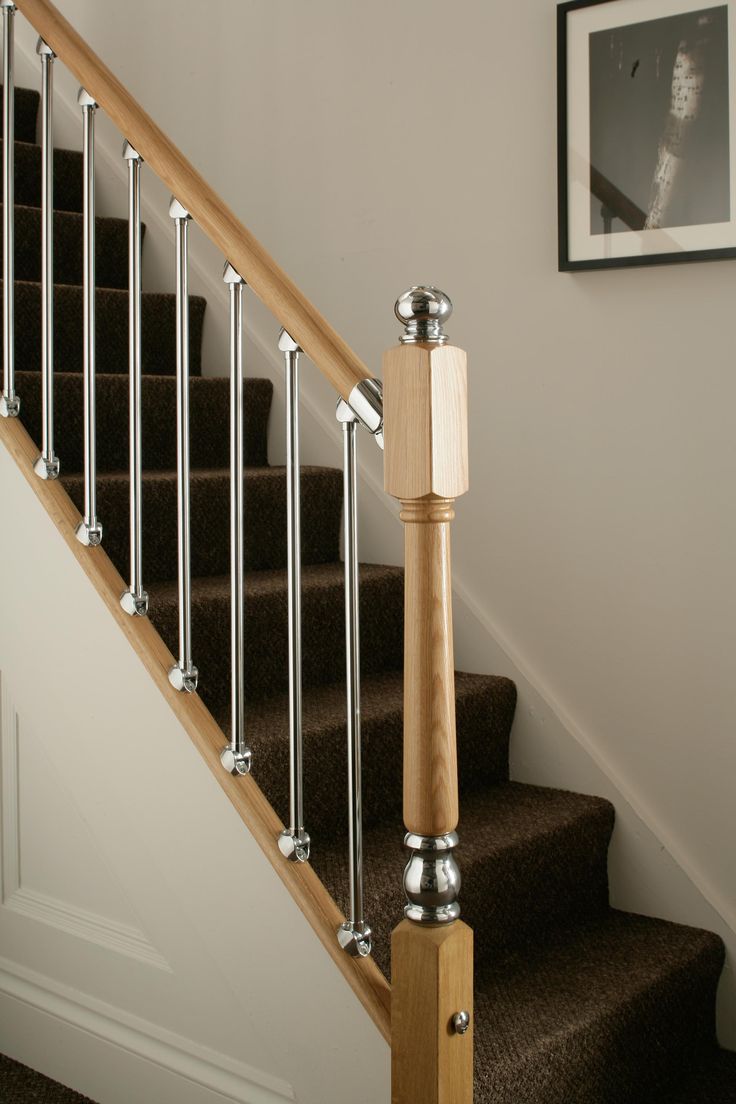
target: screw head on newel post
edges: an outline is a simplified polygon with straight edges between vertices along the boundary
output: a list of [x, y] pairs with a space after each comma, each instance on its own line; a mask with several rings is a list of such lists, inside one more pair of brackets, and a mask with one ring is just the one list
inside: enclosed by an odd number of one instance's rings
[[443, 345], [449, 340], [442, 327], [452, 315], [453, 307], [450, 298], [438, 288], [431, 286], [413, 286], [398, 297], [394, 308], [396, 317], [405, 327], [405, 332], [399, 339], [402, 344], [424, 343]]

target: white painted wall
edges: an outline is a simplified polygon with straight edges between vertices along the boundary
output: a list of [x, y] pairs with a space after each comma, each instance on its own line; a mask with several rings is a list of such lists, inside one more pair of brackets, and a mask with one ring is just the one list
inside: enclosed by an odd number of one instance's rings
[[384, 1042], [219, 787], [5, 449], [0, 447], [0, 477], [4, 507], [15, 521], [0, 541], [0, 576], [28, 583], [5, 587], [0, 626], [0, 868], [0, 1049], [105, 1104], [218, 1104], [224, 1100], [247, 1104], [342, 1104], [346, 1100], [369, 1104], [389, 1100], [389, 1053]]
[[[733, 262], [573, 275], [556, 273], [555, 88], [554, 3], [538, 0], [502, 5], [475, 0], [421, 5], [335, 0], [221, 0], [205, 9], [189, 0], [131, 0], [125, 5], [79, 0], [59, 0], [62, 9], [373, 369], [398, 333], [390, 308], [397, 293], [412, 282], [435, 282], [452, 294], [457, 310], [448, 332], [471, 354], [471, 492], [458, 508], [454, 545], [459, 663], [471, 669], [505, 671], [517, 679], [521, 694], [513, 751], [516, 776], [594, 790], [614, 797], [619, 815], [612, 870], [616, 903], [715, 927], [736, 947], [734, 704], [736, 700], [736, 525], [732, 503], [736, 448], [732, 425], [736, 380], [729, 363]], [[209, 288], [208, 371], [222, 371], [220, 261], [194, 240], [200, 286]], [[310, 460], [336, 460], [336, 437], [326, 436], [332, 396], [316, 375], [304, 374], [308, 402], [318, 414], [304, 426]], [[369, 558], [399, 559], [399, 529], [377, 493], [364, 502], [363, 546]], [[253, 312], [252, 370], [278, 373], [263, 347], [277, 328], [262, 312]], [[724, 982], [722, 1032], [736, 1046], [733, 979]], [[148, 280], [166, 282], [166, 252], [148, 243]], [[368, 480], [377, 485], [380, 458], [365, 451]]]

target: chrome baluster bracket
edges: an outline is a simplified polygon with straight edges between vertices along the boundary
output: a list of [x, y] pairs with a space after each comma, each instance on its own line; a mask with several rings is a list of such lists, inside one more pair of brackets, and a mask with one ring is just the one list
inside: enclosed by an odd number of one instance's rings
[[42, 241], [42, 450], [34, 465], [34, 473], [43, 480], [55, 480], [59, 477], [60, 463], [54, 452], [54, 327], [53, 308], [54, 286], [53, 253], [53, 162], [53, 64], [56, 55], [43, 39], [38, 38], [36, 49], [41, 61], [41, 111]]
[[0, 0], [2, 13], [3, 91], [3, 335], [3, 351], [4, 365], [3, 388], [0, 398], [0, 416], [8, 418], [17, 417], [20, 411], [20, 400], [15, 391], [14, 275], [14, 154], [15, 150], [14, 109], [14, 19], [16, 8], [12, 0]]
[[230, 292], [230, 363], [231, 381], [230, 404], [230, 548], [231, 572], [231, 742], [221, 753], [221, 764], [233, 776], [249, 774], [252, 763], [252, 751], [246, 744], [244, 712], [244, 660], [245, 648], [244, 625], [244, 479], [245, 457], [243, 416], [244, 408], [243, 347], [243, 306], [245, 282], [230, 263], [226, 261], [223, 278]]
[[356, 416], [361, 425], [371, 433], [377, 445], [383, 450], [384, 445], [383, 432], [383, 393], [381, 381], [375, 377], [361, 381], [352, 388], [347, 404]]
[[189, 303], [188, 280], [188, 228], [191, 216], [179, 201], [172, 197], [169, 208], [169, 215], [176, 225], [177, 413], [177, 475], [178, 575], [179, 635], [179, 658], [168, 674], [170, 684], [178, 691], [193, 693], [197, 688], [198, 672], [192, 661], [191, 624], [191, 558], [189, 396]]
[[123, 146], [122, 155], [128, 166], [129, 201], [128, 222], [129, 252], [129, 449], [130, 471], [130, 587], [121, 595], [120, 603], [123, 611], [132, 616], [145, 616], [148, 611], [148, 596], [142, 585], [142, 380], [141, 310], [142, 298], [141, 269], [141, 245], [140, 176], [143, 159], [127, 139]]
[[96, 490], [96, 370], [95, 347], [95, 218], [94, 163], [94, 121], [98, 103], [81, 87], [76, 100], [82, 111], [83, 127], [83, 266], [84, 418], [84, 464], [85, 484], [84, 515], [74, 532], [77, 540], [85, 546], [96, 546], [102, 543], [103, 529], [97, 517]]
[[340, 947], [353, 957], [366, 957], [372, 951], [372, 932], [364, 917], [362, 815], [362, 783], [360, 705], [359, 596], [357, 505], [357, 431], [360, 418], [351, 405], [341, 399], [337, 405], [336, 416], [343, 430], [344, 468], [344, 503], [343, 508], [344, 540], [346, 656], [348, 787], [349, 808], [348, 823], [350, 917], [338, 929], [337, 936]]
[[290, 786], [290, 824], [280, 834], [278, 841], [280, 851], [289, 861], [304, 862], [309, 859], [311, 838], [304, 828], [303, 801], [303, 758], [301, 652], [301, 561], [300, 506], [299, 409], [299, 356], [302, 348], [283, 328], [279, 334], [278, 348], [284, 354], [286, 394], [287, 488], [287, 548], [288, 604]]

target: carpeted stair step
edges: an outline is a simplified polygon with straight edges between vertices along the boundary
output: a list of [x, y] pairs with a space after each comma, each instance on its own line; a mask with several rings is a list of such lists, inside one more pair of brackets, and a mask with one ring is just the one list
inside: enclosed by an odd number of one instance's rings
[[689, 1074], [675, 1089], [670, 1088], [657, 1100], [657, 1104], [736, 1104], [736, 1053], [717, 1049], [710, 1049], [704, 1054], [702, 1060], [689, 1069]]
[[[125, 288], [128, 282], [128, 228], [126, 219], [97, 217], [96, 222], [96, 281], [98, 287]], [[57, 283], [82, 285], [82, 214], [55, 210], [53, 223], [54, 243], [54, 278]], [[17, 280], [39, 281], [41, 277], [41, 212], [40, 208], [15, 205], [16, 273]], [[0, 206], [0, 229], [2, 225], [2, 210]]]
[[[53, 203], [55, 210], [79, 212], [83, 211], [83, 161], [81, 152], [57, 148], [54, 152], [54, 182]], [[40, 207], [42, 191], [41, 178], [41, 146], [34, 143], [16, 140], [15, 145], [15, 203], [29, 207]], [[0, 152], [3, 144], [0, 139]]]
[[[190, 384], [190, 434], [191, 464], [194, 469], [229, 469], [229, 379], [219, 378], [193, 378]], [[143, 448], [144, 468], [149, 472], [176, 469], [176, 381], [174, 377], [148, 375], [142, 379]], [[118, 471], [128, 464], [128, 376], [97, 374], [97, 463], [99, 473]], [[55, 373], [56, 451], [61, 460], [63, 476], [81, 472], [84, 464], [83, 377], [78, 373]], [[246, 465], [265, 468], [267, 461], [267, 428], [273, 386], [269, 380], [250, 378], [245, 381], [245, 427]], [[17, 390], [22, 399], [21, 417], [31, 436], [38, 444], [41, 430], [41, 379], [39, 373], [16, 372]]]
[[[346, 695], [344, 683], [306, 687], [303, 697], [303, 717], [305, 806], [309, 832], [331, 845], [336, 837], [343, 838], [347, 829]], [[393, 811], [400, 817], [402, 776], [396, 762], [401, 758], [403, 714], [403, 677], [400, 671], [389, 671], [361, 679], [361, 733], [363, 753], [364, 824], [370, 828]], [[505, 779], [508, 771], [508, 741], [515, 703], [515, 688], [509, 680], [490, 676], [456, 673], [458, 754], [461, 776], [473, 787]], [[287, 693], [263, 700], [249, 698], [246, 702], [246, 726], [254, 751], [254, 777], [284, 821], [288, 816], [289, 741], [288, 698]], [[229, 708], [217, 717], [225, 733], [230, 734]]]
[[78, 1093], [24, 1065], [0, 1054], [0, 1101], [4, 1104], [95, 1104], [91, 1099]]
[[[280, 568], [286, 565], [286, 477], [284, 468], [257, 467], [245, 470], [245, 559], [248, 572]], [[223, 576], [230, 571], [230, 479], [228, 470], [217, 469], [210, 471], [194, 470], [190, 481], [192, 572], [195, 577]], [[177, 578], [177, 472], [147, 470], [143, 477], [143, 572], [146, 585]], [[303, 559], [306, 564], [334, 561], [339, 553], [342, 480], [338, 469], [302, 468]], [[104, 528], [104, 548], [123, 576], [127, 577], [129, 558], [128, 516], [129, 482], [127, 473], [107, 473], [98, 479], [98, 516]], [[62, 475], [63, 483], [78, 509], [83, 512], [83, 474]]]
[[[37, 122], [40, 103], [40, 94], [35, 90], [16, 87], [14, 100], [15, 136], [16, 141], [35, 143], [37, 135]], [[3, 92], [2, 84], [0, 84], [0, 99], [2, 98]]]
[[[95, 316], [97, 372], [106, 374], [128, 372], [128, 294], [126, 276], [124, 289], [97, 287]], [[144, 293], [142, 297], [142, 371], [149, 374], [172, 375], [176, 370], [176, 296], [162, 293]], [[81, 286], [57, 283], [54, 289], [54, 362], [56, 371], [79, 372], [83, 371], [83, 290]], [[31, 371], [39, 371], [41, 366], [41, 286], [38, 282], [17, 280], [15, 286], [16, 349], [16, 367]], [[206, 302], [202, 297], [190, 296], [190, 375], [200, 376], [202, 331]]]
[[682, 1070], [694, 1067], [705, 1048], [714, 1046], [714, 996], [724, 956], [721, 940], [709, 932], [610, 910], [600, 916], [549, 932], [540, 943], [504, 957], [486, 958], [475, 988], [475, 1104], [631, 1104], [651, 1104], [651, 1100], [671, 1100]]
[[[542, 942], [553, 927], [601, 912], [608, 904], [607, 851], [613, 824], [613, 810], [608, 802], [583, 795], [507, 782], [462, 794], [458, 857], [463, 879], [461, 898], [462, 916], [474, 928], [477, 951], [493, 961], [507, 948]], [[404, 832], [400, 815], [367, 831], [364, 838], [366, 894], [366, 915], [375, 934], [375, 959], [384, 972], [390, 974], [390, 933], [402, 917], [401, 877], [408, 856], [402, 845]], [[343, 909], [347, 909], [348, 878], [347, 855], [343, 840], [335, 840], [328, 846], [313, 850], [312, 863]], [[458, 742], [487, 744], [488, 735], [481, 721], [469, 731], [458, 730]], [[384, 785], [391, 786], [389, 773]]]
[[[285, 570], [249, 572], [245, 580], [245, 661], [246, 699], [283, 694], [288, 684], [287, 655], [287, 583]], [[343, 564], [337, 562], [305, 566], [302, 577], [303, 677], [305, 686], [340, 682], [344, 677], [344, 595]], [[219, 716], [227, 710], [230, 699], [230, 577], [193, 579], [192, 612], [193, 659], [200, 672], [200, 692], [210, 711]], [[361, 668], [366, 678], [375, 672], [400, 668], [403, 648], [403, 570], [381, 565], [362, 565], [360, 574]], [[151, 588], [150, 618], [173, 653], [177, 652], [177, 589], [174, 581]]]

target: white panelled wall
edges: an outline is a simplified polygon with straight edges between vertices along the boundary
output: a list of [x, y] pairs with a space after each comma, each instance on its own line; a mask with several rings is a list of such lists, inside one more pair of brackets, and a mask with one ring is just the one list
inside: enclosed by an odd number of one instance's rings
[[295, 1100], [302, 1104], [375, 1104], [389, 1099], [389, 1052], [385, 1043], [226, 798], [7, 452], [0, 448], [0, 477], [4, 506], [14, 520], [0, 542], [0, 576], [6, 581], [0, 626], [0, 747], [2, 830], [2, 889], [0, 909], [0, 1050], [106, 1104], [277, 1104]]
[[[505, 5], [478, 0], [417, 5], [337, 0], [222, 0], [205, 8], [191, 0], [129, 0], [125, 5], [89, 0], [57, 0], [62, 10], [376, 373], [382, 351], [397, 339], [392, 300], [410, 283], [433, 282], [449, 292], [457, 307], [447, 332], [469, 351], [471, 388], [471, 492], [458, 505], [453, 548], [458, 664], [515, 677], [521, 693], [511, 761], [516, 778], [602, 793], [616, 803], [618, 819], [611, 864], [613, 903], [718, 930], [729, 944], [729, 963], [721, 989], [719, 1026], [723, 1042], [736, 1047], [736, 861], [732, 844], [736, 827], [734, 709], [736, 705], [736, 519], [731, 498], [736, 472], [736, 374], [732, 369], [734, 261], [561, 276], [556, 272], [555, 91], [555, 5], [547, 0]], [[393, 508], [380, 493], [380, 460], [365, 444], [362, 450], [369, 489], [362, 497], [362, 545], [365, 558], [399, 562], [401, 536]], [[226, 300], [219, 279], [221, 260], [194, 229], [192, 287], [210, 300], [205, 341], [208, 372], [224, 372]], [[340, 462], [333, 397], [316, 372], [305, 371], [305, 453], [309, 462]], [[147, 232], [146, 286], [174, 287], [165, 192], [145, 182]], [[101, 213], [125, 210], [118, 134], [100, 124]], [[278, 378], [274, 320], [250, 304], [249, 371]], [[79, 119], [59, 108], [60, 135], [78, 146]], [[19, 51], [19, 81], [25, 74], [34, 36], [26, 32]], [[271, 446], [279, 456], [281, 396], [277, 394]], [[75, 87], [59, 67], [58, 91], [70, 105]]]

